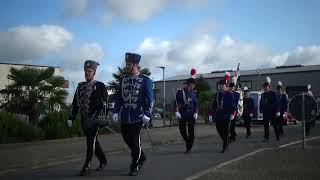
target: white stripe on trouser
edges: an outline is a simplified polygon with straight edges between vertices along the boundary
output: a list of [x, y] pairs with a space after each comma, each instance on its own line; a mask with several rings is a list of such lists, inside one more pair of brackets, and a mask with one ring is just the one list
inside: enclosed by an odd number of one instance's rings
[[139, 155], [137, 160], [136, 163], [138, 163], [140, 159], [141, 155], [141, 149], [142, 151], [141, 144], [141, 133], [143, 125], [142, 126], [140, 130], [139, 137]]
[[92, 150], [93, 148], [93, 153], [90, 161], [88, 166], [90, 167], [91, 162], [94, 154], [95, 154], [95, 145], [98, 133], [98, 130], [97, 133], [95, 135], [93, 143], [93, 146]]

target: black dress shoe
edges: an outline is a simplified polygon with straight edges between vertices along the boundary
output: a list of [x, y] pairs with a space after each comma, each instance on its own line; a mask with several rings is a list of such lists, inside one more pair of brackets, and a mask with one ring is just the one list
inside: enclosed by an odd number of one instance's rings
[[143, 157], [139, 159], [138, 164], [138, 170], [142, 169], [142, 167], [144, 163], [146, 160], [146, 159], [147, 158]]
[[187, 154], [191, 152], [191, 149], [188, 149], [183, 153]]
[[80, 176], [85, 176], [89, 174], [89, 168], [87, 167], [86, 167], [82, 168], [82, 170], [80, 172]]
[[129, 176], [137, 176], [138, 174], [138, 167], [130, 167], [130, 171]]
[[227, 150], [228, 149], [224, 148], [219, 152], [221, 153], [225, 153]]
[[104, 169], [107, 165], [107, 162], [103, 162], [105, 163], [100, 163], [99, 167], [95, 169], [97, 170], [95, 171], [100, 171]]

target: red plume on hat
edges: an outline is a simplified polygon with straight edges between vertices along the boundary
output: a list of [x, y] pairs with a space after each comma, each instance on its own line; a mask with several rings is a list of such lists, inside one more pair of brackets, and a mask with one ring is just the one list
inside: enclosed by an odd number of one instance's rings
[[190, 74], [191, 74], [191, 78], [195, 78], [196, 74], [196, 69], [194, 68], [192, 68]]
[[231, 76], [229, 72], [225, 72], [224, 80], [227, 82], [229, 82], [231, 78]]

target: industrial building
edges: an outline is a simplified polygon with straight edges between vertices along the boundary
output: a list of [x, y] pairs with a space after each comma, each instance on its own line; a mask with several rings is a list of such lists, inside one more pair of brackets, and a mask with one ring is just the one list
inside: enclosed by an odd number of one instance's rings
[[[320, 65], [310, 65], [306, 66], [302, 65], [292, 65], [290, 66], [280, 66], [273, 68], [260, 69], [248, 70], [240, 70], [241, 77], [240, 80], [242, 87], [247, 86], [250, 90], [257, 91], [262, 90], [262, 85], [265, 81], [266, 77], [268, 76], [272, 79], [271, 83], [274, 90], [278, 81], [282, 81], [284, 88], [290, 97], [295, 94], [295, 91], [299, 91], [302, 87], [306, 87], [308, 83], [312, 86], [311, 90], [316, 98], [320, 96], [320, 85], [319, 81], [320, 75]], [[170, 104], [174, 101], [174, 97], [173, 92], [179, 88], [183, 88], [183, 84], [191, 75], [179, 75], [173, 77], [165, 78], [165, 85], [166, 103]], [[225, 75], [225, 70], [220, 71], [214, 71], [210, 73], [203, 73], [205, 74], [198, 73], [196, 78], [202, 76], [208, 83], [211, 89], [216, 92], [218, 90], [219, 82]], [[154, 89], [156, 89], [155, 100], [157, 104], [163, 102], [163, 80], [159, 80], [154, 82]], [[232, 75], [235, 73], [232, 71], [228, 71]]]

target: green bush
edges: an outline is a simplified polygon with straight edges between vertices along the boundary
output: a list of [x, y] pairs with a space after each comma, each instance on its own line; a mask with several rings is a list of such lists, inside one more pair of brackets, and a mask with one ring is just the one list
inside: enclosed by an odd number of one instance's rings
[[0, 143], [10, 143], [21, 142], [39, 140], [43, 139], [43, 132], [41, 129], [28, 124], [25, 122], [19, 117], [17, 115], [2, 111], [1, 113], [0, 111], [0, 131], [1, 135], [0, 139]]
[[59, 112], [48, 113], [39, 124], [39, 125], [43, 130], [45, 139], [56, 139], [72, 137], [83, 136], [83, 131], [82, 131], [80, 118], [77, 116], [76, 120], [73, 123], [73, 127], [69, 128], [67, 124], [68, 116], [68, 112], [63, 110]]

